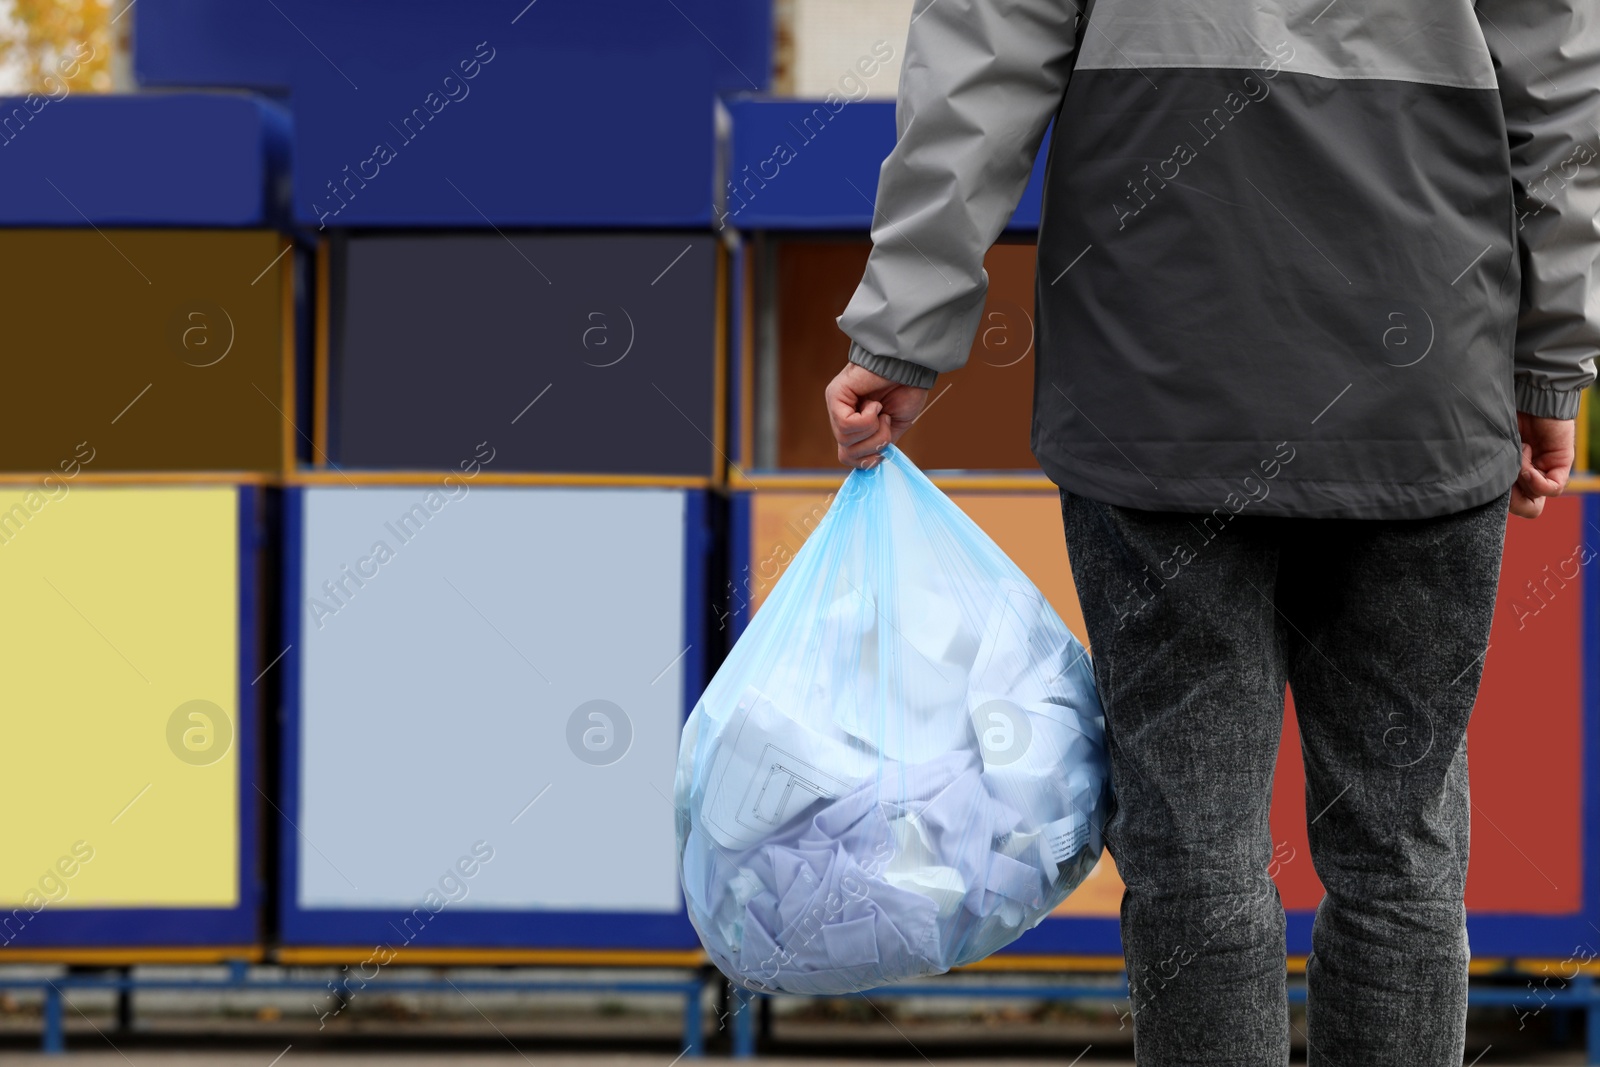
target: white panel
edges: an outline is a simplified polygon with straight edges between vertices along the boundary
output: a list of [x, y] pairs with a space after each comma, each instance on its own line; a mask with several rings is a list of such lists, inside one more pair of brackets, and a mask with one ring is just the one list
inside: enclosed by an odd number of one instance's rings
[[[475, 841], [487, 841], [494, 857], [464, 882], [467, 894], [451, 908], [675, 911], [679, 906], [670, 797], [682, 714], [685, 493], [665, 490], [476, 487], [454, 499], [429, 487], [306, 490], [301, 658], [302, 662], [299, 906], [306, 908], [413, 908]], [[592, 699], [613, 702], [632, 726], [632, 743], [615, 762], [599, 763], [621, 749], [581, 758], [567, 740], [572, 713]]]
[[[822, 98], [831, 90], [846, 98], [859, 97], [864, 89], [867, 97], [894, 99], [912, 10], [912, 0], [792, 0], [793, 93], [802, 98]], [[857, 64], [864, 60], [874, 61], [867, 65], [877, 69], [867, 76]], [[887, 49], [893, 49], [887, 62], [880, 62]]]

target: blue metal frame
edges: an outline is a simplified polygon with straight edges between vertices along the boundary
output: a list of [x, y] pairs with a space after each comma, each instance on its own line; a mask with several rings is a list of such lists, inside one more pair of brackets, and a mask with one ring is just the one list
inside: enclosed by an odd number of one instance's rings
[[[137, 83], [158, 89], [188, 86], [251, 88], [284, 96], [293, 108], [294, 214], [299, 225], [317, 227], [324, 211], [343, 201], [334, 184], [351, 194], [348, 205], [326, 216], [327, 226], [480, 226], [486, 216], [499, 226], [705, 227], [710, 223], [715, 151], [712, 103], [718, 93], [765, 88], [770, 82], [773, 29], [770, 5], [740, 0], [632, 0], [610, 4], [519, 4], [389, 5], [377, 21], [358, 0], [280, 0], [272, 4], [215, 4], [200, 0], [141, 0], [132, 58]], [[443, 83], [482, 40], [497, 56], [421, 140], [427, 147], [406, 149], [416, 135], [389, 125], [452, 89]], [[543, 114], [535, 138], [499, 138], [499, 130], [522, 121], [526, 101], [554, 97], [567, 102]], [[372, 145], [380, 137], [406, 160], [374, 180]], [[596, 47], [603, 49], [607, 77], [593, 78]], [[317, 50], [296, 31], [299, 25], [316, 26]], [[637, 160], [651, 160], [650, 180], [637, 180]], [[553, 151], [569, 165], [544, 166]], [[462, 182], [460, 194], [445, 179]]]
[[[24, 107], [21, 97], [0, 97], [0, 114], [40, 117], [23, 127], [31, 136], [9, 135], [6, 167], [0, 171], [0, 224], [9, 227], [128, 227], [191, 228], [276, 226], [287, 218], [288, 147], [292, 134], [288, 111], [265, 97], [236, 92], [190, 92], [74, 95], [48, 101], [48, 111]], [[62, 192], [52, 188], [52, 179], [63, 182]], [[103, 165], [107, 158], [119, 160], [115, 168]]]
[[716, 539], [710, 525], [709, 494], [702, 490], [685, 490], [684, 589], [684, 639], [698, 646], [703, 655], [684, 658], [682, 718], [686, 721], [708, 683], [708, 657], [712, 632], [707, 581], [709, 556], [716, 546]]
[[737, 641], [749, 624], [752, 614], [752, 607], [744, 593], [743, 577], [748, 574], [751, 563], [751, 507], [752, 491], [737, 491], [729, 495], [729, 586], [726, 590], [732, 641]]
[[[279, 940], [285, 945], [377, 945], [390, 942], [408, 910], [304, 909], [298, 906], [298, 835], [293, 826], [299, 824], [301, 727], [301, 610], [305, 489], [289, 488], [284, 493], [283, 642], [291, 648], [284, 658], [280, 817], [283, 821], [278, 862]], [[700, 943], [680, 903], [676, 913], [482, 910], [443, 910], [429, 921], [426, 943], [431, 948], [697, 949]], [[704, 689], [707, 605], [705, 580], [710, 539], [705, 491], [639, 487], [638, 492], [682, 492], [685, 498], [684, 585], [685, 640], [696, 648], [684, 657], [684, 718]]]
[[[865, 234], [872, 224], [880, 165], [894, 147], [896, 137], [895, 100], [863, 100], [838, 105], [838, 111], [820, 101], [744, 94], [723, 99], [731, 124], [728, 170], [719, 180], [735, 184], [720, 221], [739, 230], [853, 230]], [[1046, 132], [1025, 189], [1005, 229], [1009, 232], [1031, 232], [1039, 227], [1044, 173], [1049, 154], [1050, 132]], [[785, 162], [775, 160], [775, 146], [788, 146]], [[718, 194], [729, 195], [725, 184]]]
[[[1591, 562], [1584, 585], [1583, 633], [1580, 646], [1583, 677], [1583, 766], [1584, 798], [1580, 832], [1583, 840], [1589, 843], [1583, 859], [1583, 901], [1587, 920], [1600, 926], [1600, 846], [1595, 843], [1600, 834], [1600, 567]], [[1584, 513], [1585, 529], [1600, 532], [1600, 492], [1586, 495]], [[1600, 540], [1590, 542], [1585, 531], [1585, 543], [1600, 553]], [[1591, 1047], [1600, 1046], [1600, 1033], [1591, 1032]]]
[[[38, 989], [44, 997], [41, 1051], [54, 1055], [66, 1052], [63, 1004], [67, 990], [170, 991], [219, 993], [228, 992], [323, 991], [335, 985], [331, 981], [294, 977], [284, 972], [273, 978], [251, 975], [247, 965], [234, 963], [222, 978], [159, 978], [128, 975], [96, 976], [70, 975], [0, 980], [0, 989]], [[508, 992], [571, 992], [639, 994], [664, 993], [684, 996], [682, 1055], [697, 1057], [703, 1055], [703, 1017], [701, 998], [708, 977], [703, 973], [679, 981], [507, 979], [387, 979], [370, 983], [372, 989], [385, 994], [400, 992]], [[369, 985], [350, 990], [348, 973], [343, 980], [352, 994]]]
[[[236, 486], [237, 507], [239, 648], [237, 754], [238, 820], [238, 902], [231, 908], [162, 907], [158, 908], [43, 908], [24, 926], [14, 942], [17, 949], [80, 947], [254, 946], [259, 940], [260, 870], [258, 842], [259, 808], [254, 787], [259, 721], [252, 681], [258, 672], [257, 623], [258, 590], [257, 573], [264, 534], [260, 526], [260, 488]], [[5, 962], [5, 950], [0, 948], [0, 963]]]

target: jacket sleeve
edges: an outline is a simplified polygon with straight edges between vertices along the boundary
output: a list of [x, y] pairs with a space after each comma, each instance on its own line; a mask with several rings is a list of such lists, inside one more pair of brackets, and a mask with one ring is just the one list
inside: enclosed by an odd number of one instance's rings
[[848, 359], [890, 379], [926, 387], [939, 372], [957, 369], [966, 362], [981, 315], [989, 282], [981, 261], [1009, 219], [1026, 185], [1047, 126], [1060, 105], [1076, 45], [1077, 6], [1073, 0], [915, 0], [898, 90], [895, 147], [881, 166], [872, 231], [873, 246], [863, 279], [837, 323], [851, 339]]
[[1581, 391], [1595, 381], [1595, 362], [1600, 343], [1600, 148], [1600, 7], [1594, 0], [1477, 0], [1477, 14], [1494, 62], [1508, 133], [1517, 212], [1523, 293], [1515, 347], [1515, 395], [1518, 410], [1536, 416], [1570, 419], [1577, 415]]

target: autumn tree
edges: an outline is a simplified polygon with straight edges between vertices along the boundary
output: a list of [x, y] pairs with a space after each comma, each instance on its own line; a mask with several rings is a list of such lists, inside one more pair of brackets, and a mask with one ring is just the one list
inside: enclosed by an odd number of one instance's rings
[[64, 68], [73, 72], [65, 81], [69, 92], [107, 92], [113, 88], [113, 57], [131, 17], [129, 0], [13, 0], [0, 6], [0, 40], [0, 68], [9, 70], [17, 79], [16, 89], [57, 95], [61, 94]]

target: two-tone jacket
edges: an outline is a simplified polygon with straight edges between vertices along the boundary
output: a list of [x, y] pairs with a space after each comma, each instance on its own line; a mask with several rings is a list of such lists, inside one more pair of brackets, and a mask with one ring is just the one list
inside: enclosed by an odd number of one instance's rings
[[1053, 119], [1038, 240], [1033, 450], [1046, 473], [1063, 488], [1105, 502], [1155, 510], [1210, 511], [1272, 464], [1273, 488], [1253, 513], [1403, 519], [1449, 513], [1493, 499], [1512, 485], [1521, 462], [1516, 413], [1571, 419], [1594, 376], [1600, 326], [1600, 2], [1572, 0], [1085, 0], [916, 0], [899, 87], [896, 146], [881, 168], [868, 269], [839, 323], [850, 338], [849, 359], [898, 382], [921, 385], [965, 363], [985, 302], [984, 254], [1010, 219]]

